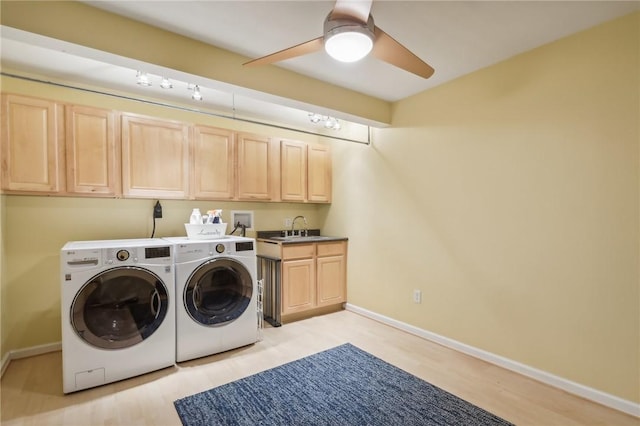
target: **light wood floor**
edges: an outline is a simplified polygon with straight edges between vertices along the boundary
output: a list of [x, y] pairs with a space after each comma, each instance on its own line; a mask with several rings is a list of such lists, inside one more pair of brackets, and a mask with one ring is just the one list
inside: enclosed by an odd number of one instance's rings
[[640, 425], [640, 420], [537, 382], [347, 311], [342, 311], [288, 324], [279, 328], [265, 328], [263, 340], [253, 345], [225, 353], [183, 363], [177, 366], [142, 376], [65, 396], [61, 389], [61, 353], [57, 352], [11, 362], [1, 381], [1, 422], [3, 426], [20, 425], [181, 425], [173, 404], [175, 400], [276, 366], [348, 342], [431, 383], [518, 425]]

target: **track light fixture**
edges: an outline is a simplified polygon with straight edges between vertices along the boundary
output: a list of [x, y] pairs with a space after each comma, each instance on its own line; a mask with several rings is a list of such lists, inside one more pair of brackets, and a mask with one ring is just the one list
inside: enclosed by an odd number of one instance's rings
[[323, 125], [326, 129], [336, 130], [336, 131], [341, 129], [341, 125], [338, 119], [330, 116], [324, 116], [317, 113], [310, 113], [308, 114], [310, 121], [314, 124], [319, 124]]
[[336, 130], [340, 130], [341, 127], [339, 122], [336, 118], [332, 117], [327, 117], [326, 121], [325, 119], [324, 127], [329, 129]]
[[[138, 85], [147, 87], [152, 86], [152, 81], [149, 74], [143, 71], [138, 70], [136, 73], [136, 82]], [[202, 101], [203, 97], [199, 86], [190, 83], [187, 85], [187, 89], [193, 92], [191, 96], [193, 100]], [[172, 89], [173, 85], [172, 81], [167, 77], [159, 77], [157, 76], [153, 78], [160, 78], [159, 86], [163, 89]]]
[[319, 123], [322, 119], [322, 117], [320, 114], [314, 113], [309, 113], [309, 118], [311, 122], [315, 124]]
[[138, 85], [145, 86], [151, 86], [152, 84], [146, 72], [138, 71], [137, 72], [136, 77], [136, 81]]
[[160, 85], [163, 89], [169, 89], [173, 88], [173, 84], [171, 82], [167, 77], [163, 77], [161, 82]]
[[201, 93], [198, 85], [195, 85], [194, 89], [193, 87], [193, 91], [192, 98], [193, 100], [202, 101], [202, 95]]

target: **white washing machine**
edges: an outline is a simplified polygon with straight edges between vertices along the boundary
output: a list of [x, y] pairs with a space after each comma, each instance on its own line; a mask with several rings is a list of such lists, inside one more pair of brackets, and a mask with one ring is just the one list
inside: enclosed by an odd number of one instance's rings
[[128, 378], [174, 365], [175, 361], [175, 276], [173, 268], [173, 246], [163, 239], [142, 239], [138, 240], [116, 240], [69, 242], [61, 249], [61, 281], [63, 392], [68, 393]]
[[174, 244], [176, 282], [176, 361], [180, 362], [226, 351], [254, 343], [258, 340], [261, 326], [261, 309], [257, 308], [260, 299], [257, 278], [257, 261], [254, 238], [227, 236], [216, 240], [190, 240], [186, 237], [164, 238]]

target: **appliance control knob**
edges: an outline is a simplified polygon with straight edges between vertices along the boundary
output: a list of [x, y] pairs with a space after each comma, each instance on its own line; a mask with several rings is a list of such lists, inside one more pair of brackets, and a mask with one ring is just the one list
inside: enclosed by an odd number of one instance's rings
[[116, 254], [117, 259], [121, 261], [125, 261], [129, 259], [130, 255], [130, 253], [126, 250], [119, 250]]
[[225, 247], [224, 244], [217, 244], [215, 250], [216, 248], [216, 252], [220, 254], [224, 252], [225, 251]]
[[107, 262], [109, 264], [113, 264], [113, 259], [108, 259]]

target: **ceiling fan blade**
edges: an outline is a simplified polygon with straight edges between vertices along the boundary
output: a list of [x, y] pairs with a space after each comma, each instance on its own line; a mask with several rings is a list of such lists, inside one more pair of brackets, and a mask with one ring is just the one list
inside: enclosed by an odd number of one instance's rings
[[376, 26], [374, 30], [375, 36], [375, 42], [371, 53], [377, 58], [388, 63], [424, 78], [427, 79], [434, 73], [434, 69], [405, 47]]
[[330, 15], [330, 19], [341, 19], [345, 18], [358, 20], [361, 24], [366, 24], [371, 10], [373, 0], [337, 0], [335, 5]]
[[271, 54], [250, 61], [243, 64], [249, 66], [255, 66], [269, 64], [304, 55], [318, 51], [323, 48], [323, 37], [319, 37], [317, 38]]

